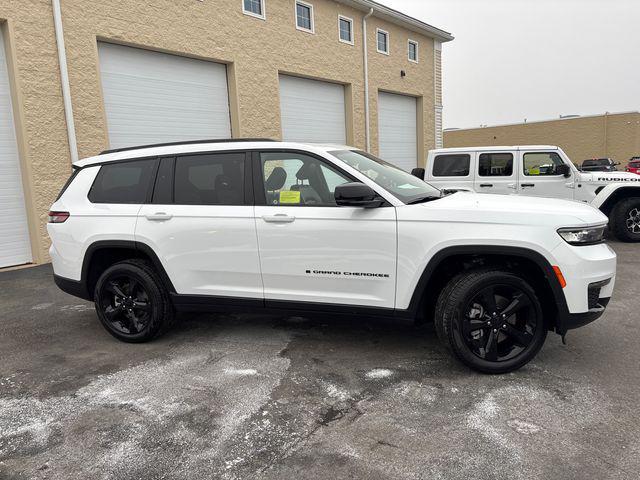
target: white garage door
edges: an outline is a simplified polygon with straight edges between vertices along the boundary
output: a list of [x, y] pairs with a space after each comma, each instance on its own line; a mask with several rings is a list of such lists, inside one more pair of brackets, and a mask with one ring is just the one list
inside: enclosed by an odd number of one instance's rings
[[110, 147], [115, 148], [137, 145], [203, 139], [231, 138], [226, 66], [211, 62], [105, 43], [99, 43], [99, 52], [102, 86], [107, 119]]
[[28, 263], [32, 261], [30, 242], [19, 158], [14, 124], [8, 73], [5, 52], [4, 42], [0, 31], [0, 268], [10, 266]]
[[409, 172], [417, 166], [417, 99], [413, 97], [379, 92], [378, 110], [379, 132], [379, 149], [381, 158]]
[[346, 144], [345, 95], [344, 86], [337, 84], [282, 75], [280, 79], [280, 98], [283, 141], [319, 143]]

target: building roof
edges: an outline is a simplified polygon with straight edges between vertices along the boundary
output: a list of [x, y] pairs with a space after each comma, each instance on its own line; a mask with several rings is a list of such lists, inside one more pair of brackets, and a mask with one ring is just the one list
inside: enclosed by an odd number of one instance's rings
[[442, 131], [451, 132], [475, 130], [487, 129], [494, 128], [512, 126], [517, 126], [542, 123], [578, 120], [582, 119], [609, 116], [636, 114], [640, 114], [640, 111], [626, 111], [622, 112], [608, 112], [600, 114], [586, 115], [573, 115], [556, 118], [521, 122], [497, 124], [478, 127], [462, 128], [447, 128]]
[[374, 10], [374, 16], [378, 18], [383, 19], [429, 37], [433, 38], [441, 42], [448, 42], [454, 39], [452, 34], [401, 12], [371, 0], [335, 0], [341, 3], [357, 8], [364, 11]]

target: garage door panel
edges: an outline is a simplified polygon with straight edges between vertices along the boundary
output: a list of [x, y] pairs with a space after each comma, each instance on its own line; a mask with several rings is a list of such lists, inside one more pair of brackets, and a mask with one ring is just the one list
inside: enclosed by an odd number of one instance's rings
[[14, 123], [9, 80], [5, 52], [4, 40], [0, 34], [0, 120], [0, 174], [0, 268], [10, 266], [28, 263], [32, 261], [29, 233], [18, 150]]
[[226, 67], [221, 64], [123, 46], [101, 43], [99, 49], [102, 86], [111, 148], [163, 142], [231, 137], [229, 104]]
[[379, 96], [378, 107], [379, 135], [379, 147], [380, 157], [407, 171], [417, 167], [417, 101], [415, 97], [380, 92]]
[[282, 133], [284, 141], [301, 142], [346, 144], [345, 92], [343, 85], [289, 76], [280, 75], [280, 94]]

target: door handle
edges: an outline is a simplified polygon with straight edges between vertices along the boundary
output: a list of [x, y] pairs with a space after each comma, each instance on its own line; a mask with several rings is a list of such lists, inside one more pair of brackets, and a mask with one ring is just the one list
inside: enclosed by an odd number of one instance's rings
[[146, 219], [150, 221], [166, 221], [170, 220], [173, 216], [173, 215], [162, 212], [158, 212], [154, 214], [145, 215]]
[[531, 183], [524, 183], [520, 185], [522, 186], [520, 187], [527, 188], [527, 187], [531, 188], [535, 187], [535, 184]]
[[295, 221], [295, 216], [292, 216], [284, 214], [278, 214], [274, 215], [263, 215], [262, 218], [265, 222], [270, 223], [291, 223]]
[[491, 184], [480, 184], [480, 187], [485, 188], [493, 187], [495, 185]]

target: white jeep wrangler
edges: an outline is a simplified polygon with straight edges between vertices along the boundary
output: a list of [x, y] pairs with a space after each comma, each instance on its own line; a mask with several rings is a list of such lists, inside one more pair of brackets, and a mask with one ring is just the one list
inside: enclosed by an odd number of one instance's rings
[[415, 169], [414, 174], [436, 187], [448, 190], [467, 190], [481, 193], [510, 194], [577, 200], [590, 204], [604, 213], [609, 219], [609, 226], [619, 240], [627, 242], [640, 242], [640, 175], [624, 172], [584, 172], [577, 169], [560, 147], [554, 146], [537, 145], [532, 146], [482, 147], [467, 147], [432, 150], [428, 153], [426, 179], [424, 169]]
[[499, 373], [517, 369], [536, 356], [549, 330], [562, 334], [601, 317], [615, 287], [616, 255], [602, 240], [608, 218], [590, 205], [547, 199], [515, 198], [507, 203], [502, 196], [465, 193], [443, 196], [440, 191], [407, 173], [364, 152], [347, 147], [245, 140], [191, 142], [116, 150], [76, 162], [72, 177], [50, 210], [48, 227], [56, 284], [66, 292], [95, 302], [97, 315], [108, 332], [125, 342], [146, 342], [170, 326], [177, 310], [261, 311], [382, 316], [403, 320], [434, 320], [439, 337], [466, 365], [484, 372]]

